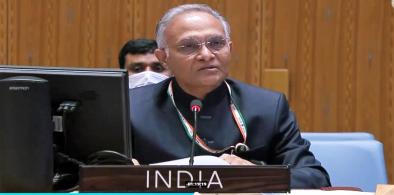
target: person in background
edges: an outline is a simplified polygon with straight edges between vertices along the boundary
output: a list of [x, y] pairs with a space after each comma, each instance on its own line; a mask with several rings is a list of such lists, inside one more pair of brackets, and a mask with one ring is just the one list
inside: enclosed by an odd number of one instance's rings
[[[250, 85], [228, 78], [232, 47], [229, 24], [219, 13], [206, 5], [200, 4], [186, 4], [173, 8], [166, 12], [159, 22], [156, 28], [156, 39], [159, 47], [155, 51], [156, 56], [164, 67], [168, 67], [174, 76], [160, 83], [130, 90], [130, 102], [131, 124], [133, 135], [133, 157], [142, 164], [148, 164], [190, 157], [191, 144], [196, 143], [195, 155], [207, 155], [216, 156], [224, 160], [231, 165], [250, 165], [254, 164], [285, 165], [290, 166], [291, 188], [319, 188], [330, 185], [329, 175], [309, 149], [310, 143], [301, 137], [299, 128], [294, 113], [290, 110], [286, 97], [282, 94]], [[190, 105], [197, 100], [202, 101], [198, 124], [197, 139], [192, 138], [194, 130], [193, 126], [194, 120]]]
[[162, 81], [166, 79], [171, 75], [170, 71], [161, 64], [158, 60], [154, 54], [155, 49], [157, 49], [157, 44], [155, 40], [145, 39], [135, 39], [127, 42], [122, 48], [119, 54], [119, 67], [122, 69], [127, 69], [129, 76], [129, 88], [133, 88], [142, 86], [150, 84], [154, 84]]

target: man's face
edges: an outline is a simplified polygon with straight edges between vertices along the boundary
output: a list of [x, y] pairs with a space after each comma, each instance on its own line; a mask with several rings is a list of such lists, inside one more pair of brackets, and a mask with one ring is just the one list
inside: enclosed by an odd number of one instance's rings
[[135, 74], [138, 73], [145, 71], [151, 71], [164, 74], [165, 75], [170, 76], [169, 70], [162, 66], [162, 65], [153, 53], [148, 53], [146, 54], [127, 54], [125, 57], [125, 67], [128, 71], [129, 75]]
[[165, 32], [165, 36], [169, 50], [167, 56], [162, 50], [162, 56], [160, 59], [164, 65], [168, 66], [180, 85], [183, 86], [197, 88], [217, 88], [228, 75], [228, 66], [231, 56], [231, 42], [225, 38], [224, 30], [219, 20], [209, 14], [202, 12], [191, 12], [181, 14], [177, 16], [169, 23]]

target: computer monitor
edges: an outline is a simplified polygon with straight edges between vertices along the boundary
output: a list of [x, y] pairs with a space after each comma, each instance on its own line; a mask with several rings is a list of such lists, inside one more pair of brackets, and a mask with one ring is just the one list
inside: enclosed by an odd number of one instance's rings
[[[10, 66], [0, 65], [0, 79], [16, 76], [32, 76], [44, 79], [49, 82], [52, 113], [54, 120], [54, 131], [64, 131], [64, 140], [55, 140], [55, 142], [64, 142], [64, 148], [60, 149], [71, 157], [83, 162], [86, 161], [88, 156], [93, 153], [102, 150], [112, 150], [123, 154], [131, 158], [131, 139], [129, 109], [128, 82], [128, 78], [127, 71], [118, 69], [99, 69], [77, 68], [40, 67], [18, 66]], [[72, 107], [75, 102], [77, 105], [74, 111], [71, 110], [67, 113], [60, 111]], [[65, 121], [64, 126], [61, 125], [63, 120]]]

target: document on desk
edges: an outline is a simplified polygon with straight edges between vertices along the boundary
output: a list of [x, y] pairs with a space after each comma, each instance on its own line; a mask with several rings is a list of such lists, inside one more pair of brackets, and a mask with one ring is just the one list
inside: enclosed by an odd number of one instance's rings
[[[337, 190], [333, 191], [315, 190], [291, 190], [291, 192], [289, 193], [247, 193], [247, 195], [375, 195], [375, 193], [371, 192], [365, 192], [353, 191]], [[231, 195], [231, 193], [222, 193], [224, 194], [219, 193], [215, 193], [215, 195]], [[202, 194], [200, 195], [210, 194], [208, 193], [198, 193], [198, 192], [194, 194], [196, 195]]]
[[262, 193], [262, 195], [375, 195], [375, 193], [373, 192], [363, 192], [355, 191], [337, 190], [330, 191], [318, 190], [291, 190], [291, 192], [289, 193]]
[[[195, 156], [193, 165], [229, 165], [229, 163], [222, 159], [215, 156], [205, 155], [201, 155], [199, 156]], [[185, 158], [176, 160], [168, 161], [158, 163], [150, 164], [153, 165], [189, 165], [189, 157]]]

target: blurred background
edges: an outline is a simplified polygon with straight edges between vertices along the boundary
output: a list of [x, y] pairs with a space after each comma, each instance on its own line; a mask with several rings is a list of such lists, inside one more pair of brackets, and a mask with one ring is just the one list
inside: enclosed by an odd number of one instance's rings
[[394, 97], [394, 9], [391, 4], [391, 0], [208, 0], [200, 1], [178, 0], [0, 0], [0, 64], [76, 67], [93, 67], [118, 68], [117, 56], [120, 49], [127, 40], [137, 38], [154, 38], [154, 31], [157, 21], [166, 10], [176, 5], [187, 3], [205, 3], [216, 9], [226, 17], [231, 25], [233, 46], [233, 53], [231, 77], [254, 85], [263, 86], [285, 93], [293, 110], [296, 114], [302, 131], [323, 132], [365, 131], [371, 133], [384, 144], [386, 164], [390, 183], [394, 183], [394, 153], [394, 123], [393, 119], [394, 111], [393, 101]]

